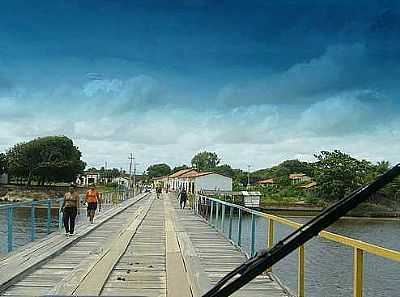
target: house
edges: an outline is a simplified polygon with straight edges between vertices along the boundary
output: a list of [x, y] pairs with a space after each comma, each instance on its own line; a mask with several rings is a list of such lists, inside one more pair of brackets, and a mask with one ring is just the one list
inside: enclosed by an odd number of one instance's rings
[[315, 181], [311, 181], [310, 183], [300, 186], [300, 188], [301, 188], [307, 192], [311, 193], [311, 192], [315, 190], [317, 183]]
[[270, 179], [266, 179], [258, 181], [255, 183], [257, 184], [265, 186], [274, 187], [278, 185], [275, 183], [273, 178], [268, 178]]
[[292, 184], [297, 184], [305, 182], [310, 182], [312, 178], [303, 173], [294, 173], [289, 175], [289, 179], [291, 180]]
[[132, 183], [130, 178], [128, 177], [120, 176], [122, 177], [118, 177], [112, 178], [112, 183], [114, 183], [125, 188], [130, 188]]
[[199, 191], [204, 190], [232, 191], [232, 179], [228, 177], [216, 173], [210, 172], [199, 172], [194, 169], [186, 169], [181, 172], [176, 172], [179, 174], [174, 174], [169, 177], [169, 183], [171, 189], [176, 189], [185, 188], [188, 192], [193, 194]]
[[98, 183], [100, 179], [100, 175], [98, 173], [92, 172], [85, 172], [85, 173], [77, 178], [76, 182], [78, 185], [87, 186], [85, 187], [92, 185], [92, 184], [96, 184]]
[[176, 190], [182, 187], [183, 185], [183, 181], [182, 183], [183, 178], [181, 178], [181, 176], [187, 173], [197, 170], [190, 168], [188, 169], [183, 169], [176, 172], [169, 176], [168, 182], [169, 186], [170, 189], [175, 190]]
[[4, 173], [0, 175], [0, 184], [8, 184], [8, 174], [6, 173]]

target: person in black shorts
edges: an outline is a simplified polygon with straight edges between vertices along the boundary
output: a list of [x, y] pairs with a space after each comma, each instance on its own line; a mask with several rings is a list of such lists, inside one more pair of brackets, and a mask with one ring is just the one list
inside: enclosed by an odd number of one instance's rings
[[91, 185], [89, 190], [86, 193], [86, 202], [88, 203], [87, 210], [90, 222], [91, 223], [95, 222], [94, 221], [94, 217], [97, 207], [98, 203], [99, 205], [99, 210], [101, 210], [101, 204], [100, 193], [96, 191], [95, 186], [93, 185]]

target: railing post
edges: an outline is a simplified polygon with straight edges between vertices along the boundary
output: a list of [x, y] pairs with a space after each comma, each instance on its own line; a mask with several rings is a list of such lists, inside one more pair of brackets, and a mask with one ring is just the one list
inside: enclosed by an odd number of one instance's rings
[[11, 252], [13, 248], [13, 208], [11, 205], [7, 210], [7, 219], [8, 237], [8, 252]]
[[[272, 219], [268, 219], [268, 248], [272, 248], [274, 239], [274, 221]], [[266, 271], [271, 272], [272, 272], [272, 267], [271, 267]]]
[[225, 206], [223, 203], [222, 207], [222, 211], [221, 222], [221, 229], [222, 233], [224, 233], [224, 229], [225, 213]]
[[304, 276], [305, 278], [304, 271], [304, 263], [305, 265], [304, 258], [304, 245], [303, 245], [299, 247], [298, 252], [298, 283], [297, 296], [299, 297], [303, 297], [305, 296], [304, 289], [305, 289], [304, 284]]
[[35, 239], [35, 203], [36, 202], [32, 201], [31, 208], [31, 241], [34, 241]]
[[[62, 208], [63, 200], [60, 200], [59, 202], [58, 219], [58, 226], [59, 232], [62, 232], [63, 222], [63, 215]], [[79, 207], [78, 210], [79, 212]], [[80, 208], [80, 205], [79, 206]]]
[[239, 209], [238, 227], [238, 246], [241, 246], [241, 240], [242, 224], [242, 211], [243, 210]]
[[362, 297], [363, 293], [363, 250], [356, 248], [354, 248], [353, 263], [353, 297]]
[[215, 201], [211, 200], [210, 213], [209, 222], [213, 227], [213, 221], [212, 223], [213, 217], [213, 210], [214, 202]]
[[50, 234], [51, 224], [51, 201], [52, 200], [48, 199], [47, 204], [47, 227], [46, 225], [47, 229], [47, 234]]
[[231, 241], [232, 238], [232, 231], [233, 215], [233, 210], [234, 210], [232, 206], [230, 206], [229, 222], [229, 227], [228, 236]]
[[220, 203], [216, 202], [216, 208], [215, 223], [215, 227], [218, 231], [219, 219], [219, 204]]
[[251, 219], [251, 256], [254, 256], [255, 254], [255, 240], [256, 234], [255, 232], [256, 228], [256, 223], [255, 216], [252, 212]]

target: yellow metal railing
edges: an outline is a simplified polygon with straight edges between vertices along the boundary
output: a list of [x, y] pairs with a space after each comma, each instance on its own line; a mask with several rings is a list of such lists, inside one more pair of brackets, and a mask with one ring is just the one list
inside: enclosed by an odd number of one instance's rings
[[[400, 251], [393, 250], [355, 239], [326, 231], [320, 231], [319, 237], [353, 248], [353, 297], [363, 297], [363, 291], [364, 253], [368, 253], [394, 261], [400, 262]], [[303, 225], [285, 218], [274, 215], [253, 210], [237, 205], [209, 197], [201, 196], [202, 201], [208, 200], [217, 205], [219, 204], [237, 209], [239, 210], [239, 214], [244, 212], [267, 219], [268, 223], [267, 246], [272, 247], [274, 242], [275, 224], [279, 223], [290, 227], [296, 229]], [[304, 297], [305, 279], [305, 274], [304, 270], [305, 262], [305, 249], [302, 245], [298, 250], [297, 277], [297, 293], [298, 297]], [[239, 233], [238, 245], [240, 246], [240, 231]], [[218, 219], [218, 213], [216, 213], [215, 219]], [[212, 217], [212, 209], [211, 211], [211, 219]], [[272, 268], [268, 270], [271, 272]]]

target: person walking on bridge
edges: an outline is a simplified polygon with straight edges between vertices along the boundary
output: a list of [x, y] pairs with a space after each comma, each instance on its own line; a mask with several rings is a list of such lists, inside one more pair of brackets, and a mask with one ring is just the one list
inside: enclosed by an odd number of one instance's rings
[[63, 220], [65, 231], [65, 235], [69, 237], [73, 235], [74, 234], [75, 224], [75, 220], [78, 213], [78, 209], [80, 202], [80, 198], [75, 186], [75, 185], [72, 184], [69, 190], [64, 196], [63, 205], [62, 203]]
[[101, 202], [100, 193], [95, 189], [95, 185], [93, 184], [92, 184], [86, 194], [87, 209], [90, 222], [91, 223], [93, 224], [94, 222], [94, 218], [97, 207], [98, 205], [99, 207], [99, 211], [101, 211]]
[[162, 192], [162, 188], [159, 184], [156, 188], [156, 195], [158, 199], [159, 199]]
[[186, 189], [183, 187], [179, 195], [180, 197], [180, 205], [181, 209], [184, 209], [185, 208], [188, 197], [187, 194]]

